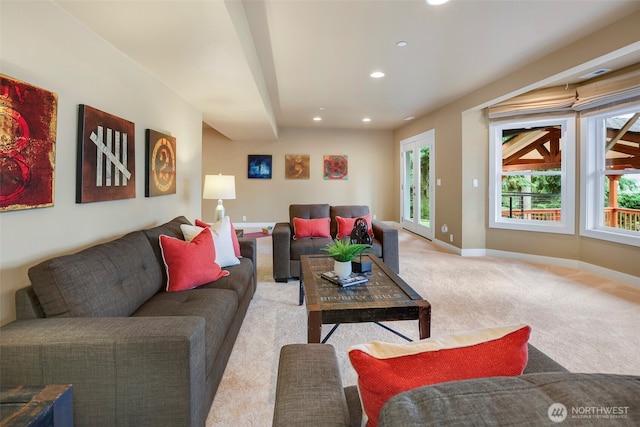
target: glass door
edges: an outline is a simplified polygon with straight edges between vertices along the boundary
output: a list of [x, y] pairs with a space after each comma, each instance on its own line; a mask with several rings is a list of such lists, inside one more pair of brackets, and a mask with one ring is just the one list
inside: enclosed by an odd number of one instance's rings
[[433, 182], [435, 157], [434, 152], [434, 131], [432, 130], [411, 138], [401, 141], [401, 193], [401, 226], [406, 229], [429, 239], [433, 239], [433, 227], [434, 197]]

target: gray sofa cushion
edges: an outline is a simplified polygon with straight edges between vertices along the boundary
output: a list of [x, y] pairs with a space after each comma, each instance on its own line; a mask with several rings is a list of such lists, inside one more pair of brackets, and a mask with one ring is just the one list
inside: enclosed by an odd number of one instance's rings
[[49, 259], [29, 269], [28, 274], [33, 286], [34, 291], [47, 317], [105, 317], [128, 316], [144, 302], [161, 289], [163, 282], [163, 270], [155, 257], [148, 240], [143, 232], [136, 231], [110, 242], [94, 246], [74, 254]]
[[199, 288], [212, 289], [224, 289], [236, 291], [239, 300], [243, 300], [249, 291], [253, 295], [253, 264], [251, 260], [247, 258], [241, 258], [239, 265], [226, 267], [223, 269], [229, 271], [230, 274], [215, 281], [202, 286]]
[[[567, 425], [602, 425], [604, 421], [611, 421], [599, 417], [585, 418], [583, 413], [591, 408], [603, 408], [608, 411], [624, 412], [625, 418], [617, 418], [614, 425], [637, 425], [640, 421], [640, 406], [637, 401], [640, 394], [640, 377], [608, 374], [581, 374], [564, 372], [558, 373], [524, 374], [518, 377], [498, 377], [450, 382], [419, 388], [394, 396], [384, 405], [380, 413], [379, 426], [423, 426], [426, 419], [430, 425], [476, 425], [480, 422], [484, 425], [553, 425], [549, 414], [551, 405], [557, 402], [565, 406], [567, 412], [555, 411], [555, 422], [564, 413]], [[583, 412], [578, 415], [574, 411]]]
[[326, 247], [328, 243], [332, 240], [328, 238], [320, 238], [317, 237], [313, 238], [304, 238], [290, 241], [291, 248], [290, 253], [290, 260], [300, 260], [301, 255], [310, 255], [323, 254], [322, 249]]
[[206, 373], [211, 372], [213, 364], [238, 308], [239, 302], [236, 291], [221, 289], [207, 289], [197, 288], [181, 292], [161, 292], [157, 294], [139, 308], [132, 316], [137, 317], [168, 316], [190, 316], [201, 317], [205, 319], [205, 339]]
[[289, 206], [289, 224], [293, 224], [293, 218], [311, 219], [324, 218], [328, 218], [330, 213], [330, 209], [328, 204], [293, 204]]
[[[165, 235], [176, 238], [185, 239], [180, 228], [181, 223], [182, 224], [192, 225], [184, 216], [179, 216], [166, 223], [149, 229], [143, 230], [143, 232], [147, 237], [155, 255], [160, 266], [164, 266], [164, 261], [163, 259], [159, 241], [159, 235]], [[166, 283], [166, 272], [163, 267], [162, 273], [163, 275], [163, 283]]]

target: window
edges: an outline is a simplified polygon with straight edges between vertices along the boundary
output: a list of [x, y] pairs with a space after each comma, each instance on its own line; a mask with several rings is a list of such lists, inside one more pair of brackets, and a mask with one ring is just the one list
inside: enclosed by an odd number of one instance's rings
[[490, 129], [490, 227], [532, 231], [574, 234], [575, 201], [574, 176], [575, 154], [575, 116], [570, 116], [523, 119], [492, 123]]
[[582, 206], [581, 235], [621, 243], [640, 246], [640, 102], [622, 108], [589, 114], [581, 118], [582, 152]]

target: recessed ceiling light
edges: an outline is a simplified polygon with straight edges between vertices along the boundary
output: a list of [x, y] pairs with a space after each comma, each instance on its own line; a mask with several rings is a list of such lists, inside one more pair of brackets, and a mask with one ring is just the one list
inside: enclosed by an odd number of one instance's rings
[[364, 122], [371, 122], [371, 118], [366, 117], [361, 120]]
[[426, 2], [430, 5], [439, 5], [447, 3], [450, 0], [426, 0]]
[[395, 44], [399, 47], [403, 47], [407, 46], [407, 42], [405, 41], [400, 41]]
[[320, 122], [318, 121], [322, 121], [322, 117], [317, 116], [313, 118], [313, 121]]
[[409, 121], [414, 119], [416, 117], [414, 116], [408, 116], [404, 118], [405, 121]]
[[385, 76], [385, 73], [380, 71], [375, 71], [370, 74], [370, 77], [375, 78], [381, 78]]

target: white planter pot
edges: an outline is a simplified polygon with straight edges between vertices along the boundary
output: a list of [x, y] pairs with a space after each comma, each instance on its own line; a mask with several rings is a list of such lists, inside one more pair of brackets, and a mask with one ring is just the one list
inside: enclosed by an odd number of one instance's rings
[[351, 274], [352, 270], [352, 266], [351, 261], [343, 262], [335, 261], [334, 259], [334, 272], [341, 278], [345, 278], [349, 276]]

